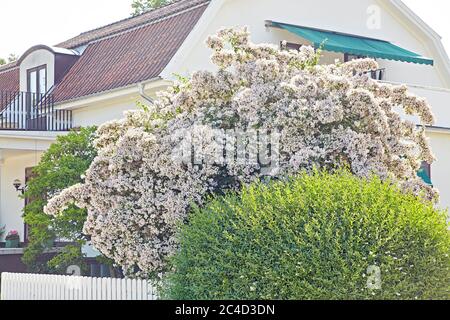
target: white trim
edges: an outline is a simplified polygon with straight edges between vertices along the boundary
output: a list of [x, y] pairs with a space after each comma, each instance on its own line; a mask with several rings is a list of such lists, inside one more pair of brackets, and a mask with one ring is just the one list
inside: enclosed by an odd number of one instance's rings
[[427, 86], [414, 84], [403, 83], [399, 82], [387, 81], [382, 80], [384, 81], [380, 81], [378, 82], [394, 85], [404, 85], [408, 87], [416, 88], [420, 89], [424, 89], [432, 91], [443, 92], [450, 93], [450, 89], [438, 87]]
[[442, 127], [427, 126], [426, 128], [425, 126], [425, 132], [435, 133], [450, 134], [450, 128]]
[[201, 40], [201, 37], [207, 29], [226, 1], [227, 0], [211, 0], [208, 6], [205, 10], [195, 26], [170, 61], [166, 66], [161, 73], [161, 77], [164, 79], [173, 79], [173, 74], [179, 70], [181, 70], [185, 59], [189, 54]]
[[[435, 65], [438, 73], [448, 88], [450, 88], [450, 60], [448, 55], [442, 43], [440, 35], [437, 33], [416, 14], [407, 6], [400, 0], [388, 0], [387, 2], [394, 8], [403, 15], [425, 36], [427, 40], [431, 40], [432, 47], [429, 42], [423, 44], [429, 49], [438, 55], [432, 57], [439, 62]], [[385, 0], [377, 0], [382, 3], [385, 3]], [[443, 66], [443, 70], [438, 67]]]
[[57, 137], [57, 136], [66, 134], [69, 132], [59, 132], [29, 131], [0, 131], [0, 138], [21, 139], [31, 140], [50, 141], [55, 141]]
[[1, 248], [0, 251], [0, 256], [9, 255], [23, 255], [24, 253], [24, 248]]
[[[23, 255], [25, 250], [25, 248], [1, 248], [0, 251], [0, 256], [9, 255]], [[63, 248], [59, 248], [56, 247], [52, 248], [46, 249], [45, 248], [44, 253], [59, 253], [63, 251]]]
[[139, 85], [144, 85], [147, 90], [167, 86], [171, 84], [171, 82], [162, 79], [160, 77], [152, 79], [139, 83], [133, 84], [123, 87], [101, 92], [71, 100], [61, 102], [54, 105], [58, 108], [62, 110], [67, 109], [76, 109], [88, 106], [88, 105], [100, 102], [104, 102], [115, 99], [132, 95], [139, 95]]

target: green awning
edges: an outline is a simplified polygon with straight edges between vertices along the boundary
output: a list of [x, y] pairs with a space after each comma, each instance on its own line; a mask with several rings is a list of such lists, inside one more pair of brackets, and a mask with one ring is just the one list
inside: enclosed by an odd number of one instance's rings
[[432, 186], [433, 184], [431, 179], [427, 172], [424, 168], [422, 168], [418, 171], [417, 175], [427, 184]]
[[430, 65], [434, 64], [433, 60], [402, 48], [387, 41], [363, 37], [355, 35], [345, 34], [331, 31], [321, 30], [313, 28], [298, 26], [277, 22], [269, 21], [268, 26], [276, 27], [284, 29], [313, 43], [316, 48], [322, 46], [324, 50], [363, 56], [421, 64]]

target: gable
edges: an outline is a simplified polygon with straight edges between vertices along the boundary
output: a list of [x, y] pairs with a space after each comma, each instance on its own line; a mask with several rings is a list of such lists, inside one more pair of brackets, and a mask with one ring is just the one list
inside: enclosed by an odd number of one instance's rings
[[[213, 67], [208, 58], [210, 54], [204, 43], [208, 35], [216, 33], [222, 27], [245, 26], [249, 27], [253, 41], [257, 43], [265, 42], [277, 44], [282, 40], [301, 44], [303, 39], [292, 35], [287, 31], [265, 28], [265, 21], [269, 20], [358, 35], [365, 37], [385, 40], [405, 49], [430, 58], [436, 61], [436, 68], [388, 60], [379, 60], [381, 67], [396, 71], [390, 73], [391, 81], [438, 87], [450, 87], [447, 81], [450, 77], [450, 72], [443, 72], [442, 64], [443, 59], [437, 52], [435, 46], [424, 40], [424, 36], [418, 38], [419, 30], [413, 26], [415, 22], [410, 18], [390, 10], [393, 0], [349, 0], [345, 1], [313, 0], [217, 0], [211, 4], [194, 30], [195, 34], [190, 35], [187, 42], [195, 42], [183, 46], [168, 66], [163, 72], [163, 76], [169, 78], [175, 72], [188, 74], [200, 69], [207, 69]], [[379, 8], [381, 21], [379, 25], [374, 27], [369, 24], [373, 7]], [[430, 35], [425, 38], [430, 41]]]
[[400, 0], [378, 0], [379, 4], [384, 6], [384, 8], [398, 19], [409, 31], [417, 37], [419, 41], [423, 43], [425, 47], [427, 47], [429, 51], [436, 61], [436, 70], [443, 82], [445, 88], [450, 89], [450, 60], [439, 35], [416, 14]]

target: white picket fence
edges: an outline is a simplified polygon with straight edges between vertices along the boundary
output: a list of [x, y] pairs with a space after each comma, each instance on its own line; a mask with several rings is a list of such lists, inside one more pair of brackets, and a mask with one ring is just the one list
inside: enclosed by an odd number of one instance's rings
[[1, 289], [0, 293], [1, 300], [157, 300], [156, 290], [148, 281], [131, 279], [95, 278], [71, 276], [45, 275], [29, 274], [1, 273]]

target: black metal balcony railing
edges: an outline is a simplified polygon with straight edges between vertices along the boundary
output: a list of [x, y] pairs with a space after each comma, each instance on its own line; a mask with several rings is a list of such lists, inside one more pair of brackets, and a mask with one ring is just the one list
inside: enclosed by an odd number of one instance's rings
[[69, 110], [61, 110], [55, 109], [53, 96], [49, 94], [39, 94], [28, 92], [0, 92], [0, 130], [47, 131], [69, 131], [72, 127], [72, 112]]

